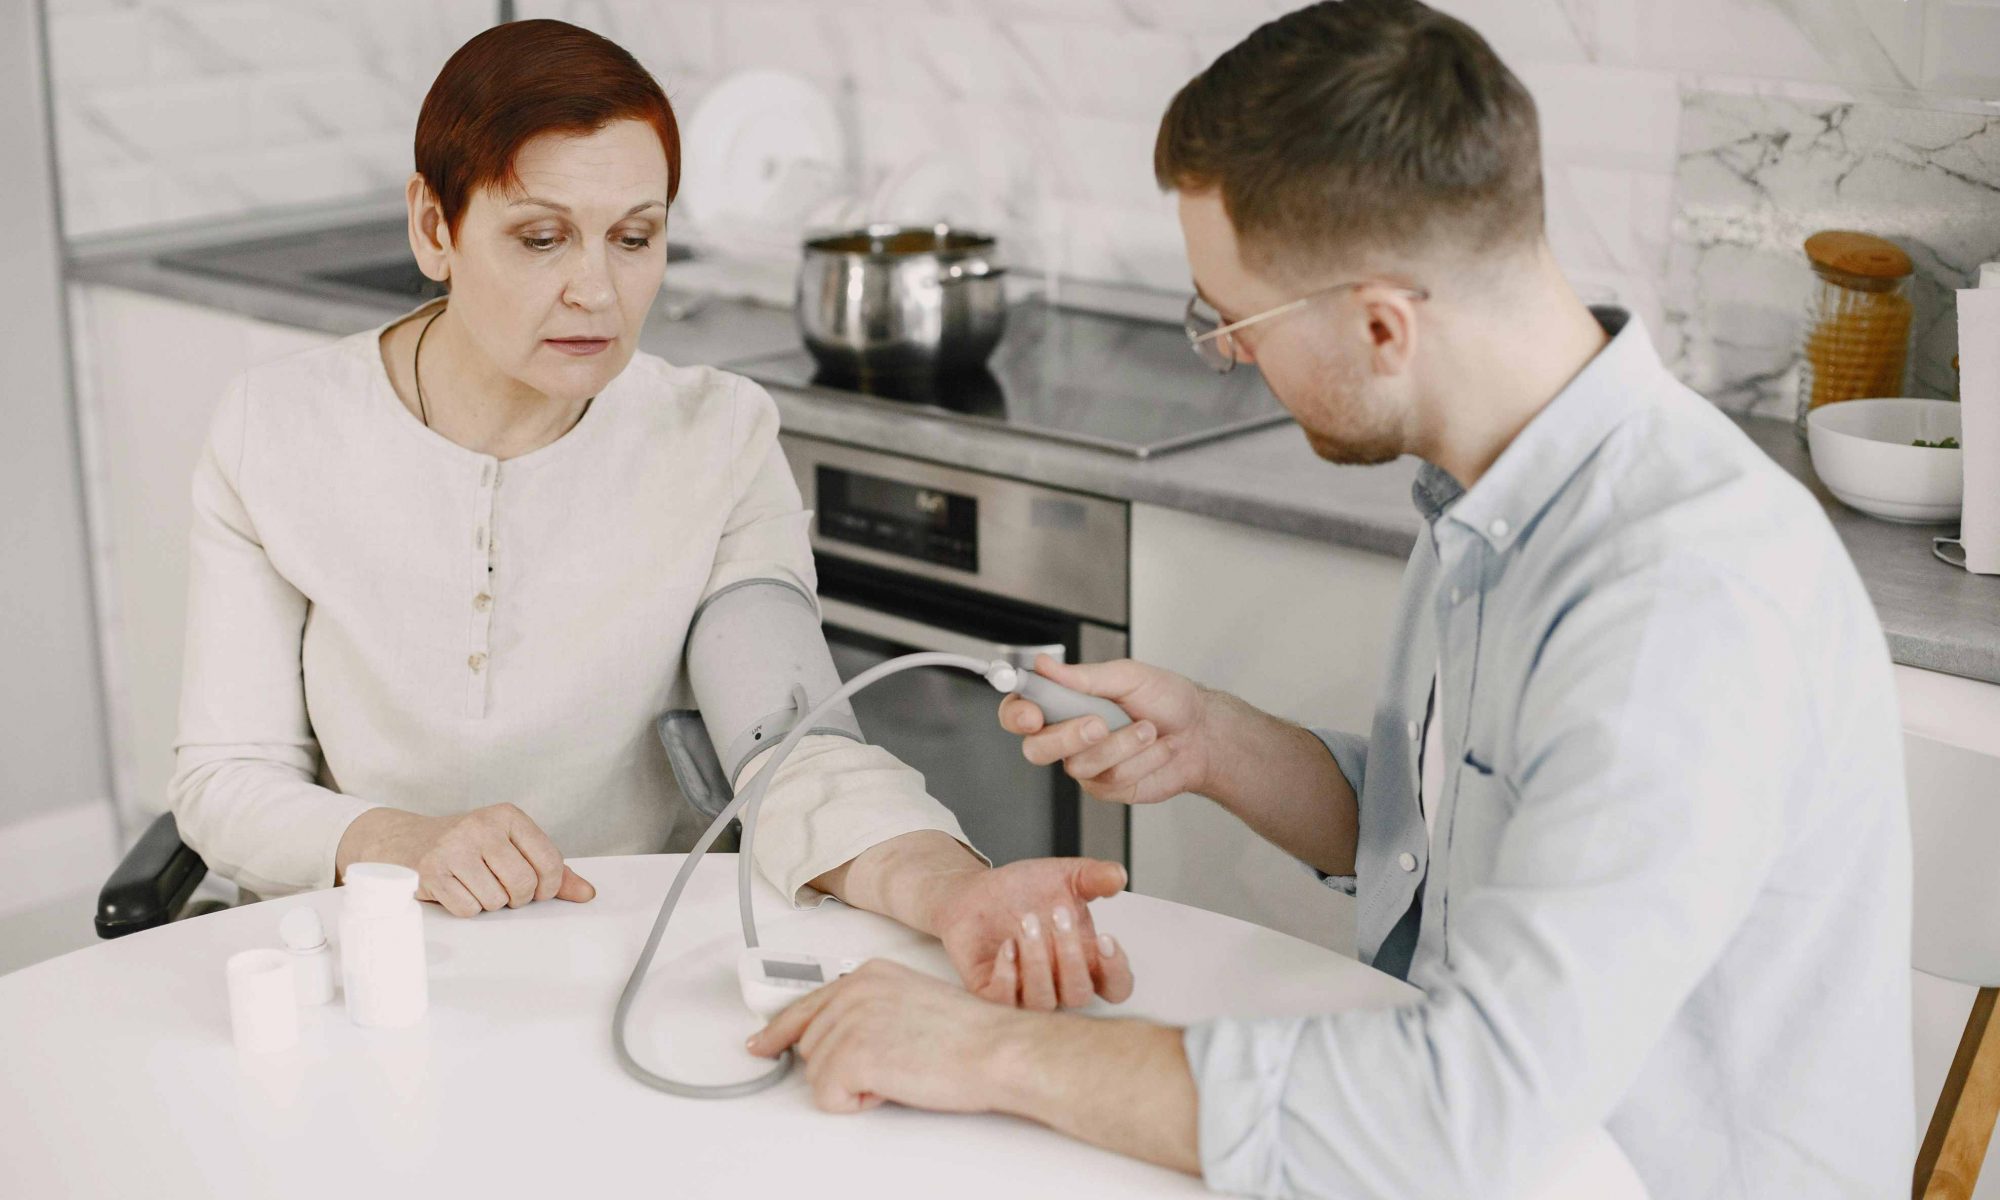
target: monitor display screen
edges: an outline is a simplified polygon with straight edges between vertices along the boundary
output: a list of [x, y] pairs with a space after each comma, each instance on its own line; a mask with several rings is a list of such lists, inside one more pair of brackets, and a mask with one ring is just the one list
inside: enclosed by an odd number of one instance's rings
[[763, 962], [766, 973], [773, 978], [816, 983], [824, 983], [824, 976], [820, 967], [813, 963], [798, 963], [766, 958]]

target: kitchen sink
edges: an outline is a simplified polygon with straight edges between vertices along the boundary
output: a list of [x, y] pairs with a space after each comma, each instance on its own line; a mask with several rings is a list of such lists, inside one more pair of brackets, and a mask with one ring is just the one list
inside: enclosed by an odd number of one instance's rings
[[308, 273], [310, 278], [322, 282], [405, 298], [415, 305], [445, 294], [447, 288], [422, 273], [415, 263], [407, 258], [401, 262], [373, 263], [334, 270]]
[[[405, 220], [391, 219], [193, 250], [163, 257], [162, 263], [174, 269], [374, 305], [408, 308], [446, 293], [443, 286], [423, 275], [411, 258]], [[690, 247], [670, 241], [668, 248], [669, 264], [692, 260], [700, 256]]]

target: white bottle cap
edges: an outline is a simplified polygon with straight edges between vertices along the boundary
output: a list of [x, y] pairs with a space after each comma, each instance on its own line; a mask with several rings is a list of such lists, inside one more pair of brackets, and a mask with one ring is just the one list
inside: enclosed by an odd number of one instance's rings
[[232, 1033], [237, 1050], [248, 1053], [265, 1053], [286, 1050], [297, 1043], [299, 1035], [298, 999], [291, 956], [282, 950], [262, 948], [239, 952], [227, 960], [226, 971]]
[[309, 907], [295, 907], [280, 919], [279, 930], [280, 939], [287, 949], [295, 953], [310, 953], [324, 947], [327, 942], [324, 926], [316, 910]]
[[418, 873], [406, 867], [384, 863], [358, 863], [350, 866], [343, 875], [343, 888], [346, 892], [345, 911], [361, 915], [385, 915], [394, 913], [413, 900], [419, 883]]

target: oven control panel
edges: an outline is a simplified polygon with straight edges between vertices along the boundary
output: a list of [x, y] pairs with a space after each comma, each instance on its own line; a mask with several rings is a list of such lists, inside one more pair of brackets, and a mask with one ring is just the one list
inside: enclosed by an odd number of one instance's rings
[[1070, 614], [1113, 627], [1124, 627], [1128, 616], [1129, 507], [1121, 501], [784, 431], [779, 438], [805, 508], [815, 514], [809, 535], [815, 553]]
[[978, 500], [972, 496], [858, 471], [821, 464], [815, 467], [815, 489], [820, 536], [967, 572], [979, 571]]

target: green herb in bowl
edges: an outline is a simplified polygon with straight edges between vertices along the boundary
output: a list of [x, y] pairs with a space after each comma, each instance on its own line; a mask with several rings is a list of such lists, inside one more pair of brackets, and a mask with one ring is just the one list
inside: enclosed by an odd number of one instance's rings
[[1949, 436], [1937, 441], [1928, 441], [1920, 438], [1912, 440], [1911, 445], [1915, 447], [1955, 450], [1961, 448], [1957, 438]]

